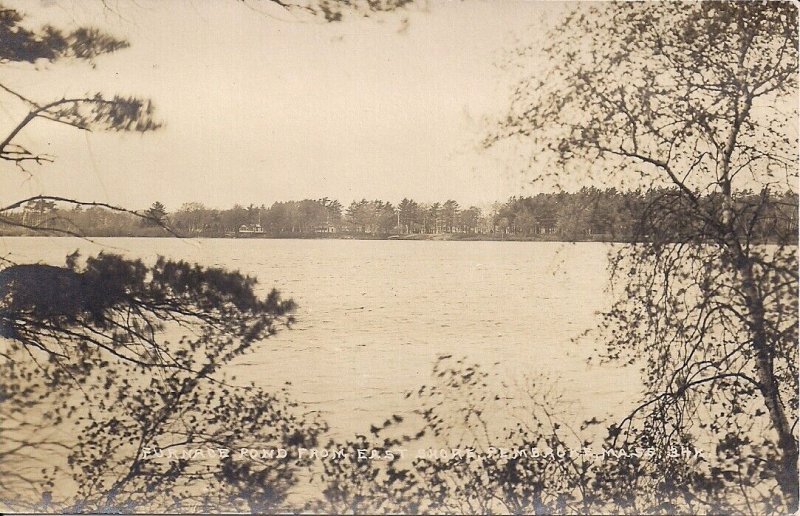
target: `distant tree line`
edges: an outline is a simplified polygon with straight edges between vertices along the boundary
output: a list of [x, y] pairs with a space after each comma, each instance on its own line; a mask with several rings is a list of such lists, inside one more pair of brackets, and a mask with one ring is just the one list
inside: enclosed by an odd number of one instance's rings
[[[210, 208], [195, 202], [184, 204], [171, 214], [160, 201], [138, 215], [101, 206], [61, 206], [55, 201], [42, 197], [30, 201], [14, 212], [7, 213], [0, 223], [0, 235], [34, 234], [29, 227], [52, 230], [51, 234], [69, 234], [89, 236], [159, 236], [170, 235], [208, 237], [254, 236], [277, 237], [323, 237], [348, 236], [380, 238], [395, 235], [447, 235], [458, 238], [628, 241], [647, 238], [651, 231], [641, 222], [647, 220], [647, 211], [668, 202], [674, 193], [673, 189], [653, 189], [646, 191], [620, 191], [614, 188], [603, 189], [585, 187], [575, 192], [541, 193], [534, 196], [513, 197], [484, 209], [474, 206], [464, 208], [455, 200], [425, 203], [406, 198], [396, 204], [379, 200], [353, 201], [346, 207], [338, 201], [327, 198], [277, 202], [270, 205], [235, 205], [229, 209]], [[798, 233], [797, 193], [744, 190], [735, 195], [746, 214], [748, 205], [760, 211], [756, 224], [749, 224], [747, 217], [742, 217], [740, 230], [761, 241], [769, 241]], [[713, 194], [700, 198], [711, 210], [723, 210], [722, 199]], [[680, 221], [680, 205], [675, 204], [675, 221]]]

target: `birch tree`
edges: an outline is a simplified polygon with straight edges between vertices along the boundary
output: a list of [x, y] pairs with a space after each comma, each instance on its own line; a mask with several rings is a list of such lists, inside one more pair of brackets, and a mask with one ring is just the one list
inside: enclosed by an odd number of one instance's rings
[[[776, 218], [765, 209], [767, 201], [782, 202], [787, 191], [797, 191], [797, 7], [785, 2], [694, 2], [633, 3], [621, 2], [579, 7], [552, 35], [543, 51], [548, 72], [539, 70], [518, 81], [507, 112], [486, 144], [510, 139], [532, 147], [540, 179], [590, 182], [634, 188], [667, 187], [650, 197], [636, 226], [638, 244], [615, 248], [610, 261], [617, 301], [605, 316], [602, 356], [641, 365], [646, 393], [641, 405], [612, 432], [621, 440], [637, 435], [634, 428], [648, 428], [649, 439], [668, 439], [685, 432], [723, 447], [732, 446], [733, 454], [716, 456], [715, 477], [737, 479], [744, 497], [742, 511], [757, 497], [767, 506], [795, 511], [798, 499], [797, 382], [797, 229], [793, 221]], [[754, 228], [765, 223], [780, 228], [780, 234], [768, 243], [754, 237]], [[742, 192], [749, 188], [761, 193], [747, 202]], [[517, 55], [530, 56], [538, 49], [522, 48]]]

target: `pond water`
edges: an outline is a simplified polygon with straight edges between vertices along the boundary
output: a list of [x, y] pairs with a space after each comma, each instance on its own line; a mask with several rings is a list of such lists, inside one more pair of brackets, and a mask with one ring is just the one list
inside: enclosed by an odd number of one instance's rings
[[264, 294], [273, 286], [298, 303], [297, 325], [258, 345], [256, 350], [234, 364], [238, 381], [253, 381], [267, 388], [278, 388], [291, 381], [290, 393], [307, 409], [319, 412], [329, 423], [334, 434], [351, 435], [394, 414], [411, 413], [415, 403], [404, 394], [430, 381], [431, 369], [439, 355], [450, 354], [481, 365], [508, 379], [550, 377], [564, 395], [564, 411], [577, 421], [588, 416], [619, 415], [635, 401], [641, 388], [636, 369], [586, 363], [599, 343], [591, 336], [576, 338], [599, 323], [597, 312], [609, 306], [607, 262], [609, 244], [595, 243], [336, 240], [184, 239], [109, 238], [89, 242], [75, 238], [34, 238], [0, 238], [0, 255], [17, 262], [63, 263], [66, 255], [79, 248], [84, 255], [105, 251], [152, 261], [159, 255], [234, 269], [256, 277]]

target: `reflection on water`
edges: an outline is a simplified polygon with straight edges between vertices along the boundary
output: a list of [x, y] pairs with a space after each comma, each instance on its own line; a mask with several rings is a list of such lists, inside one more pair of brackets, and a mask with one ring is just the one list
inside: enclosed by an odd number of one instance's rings
[[235, 269], [258, 278], [265, 293], [274, 286], [300, 304], [295, 327], [265, 342], [236, 365], [237, 380], [277, 388], [290, 381], [295, 398], [310, 409], [321, 412], [335, 433], [349, 435], [396, 413], [406, 413], [414, 408], [403, 394], [428, 381], [432, 365], [440, 353], [467, 357], [471, 362], [494, 367], [510, 378], [549, 376], [557, 379], [567, 401], [564, 411], [576, 419], [608, 413], [620, 414], [634, 401], [639, 390], [637, 371], [607, 365], [590, 367], [585, 363], [597, 343], [588, 338], [572, 341], [585, 330], [597, 326], [597, 312], [608, 305], [606, 261], [607, 243], [377, 241], [329, 240], [193, 240], [109, 238], [90, 242], [65, 238], [0, 238], [0, 254], [17, 262], [63, 263], [65, 255], [79, 248], [84, 255], [104, 250], [150, 261], [160, 255]]

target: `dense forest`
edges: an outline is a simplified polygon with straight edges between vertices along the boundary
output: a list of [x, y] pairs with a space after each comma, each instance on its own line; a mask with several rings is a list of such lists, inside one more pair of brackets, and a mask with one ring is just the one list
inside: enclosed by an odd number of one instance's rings
[[[676, 224], [680, 223], [680, 207], [671, 202], [676, 192], [672, 189], [653, 189], [645, 192], [585, 187], [576, 192], [541, 193], [534, 196], [512, 197], [503, 203], [495, 203], [488, 208], [464, 207], [454, 200], [424, 204], [404, 197], [397, 205], [380, 200], [355, 200], [348, 206], [329, 198], [276, 202], [271, 205], [236, 205], [228, 209], [209, 208], [200, 203], [186, 203], [172, 213], [159, 201], [139, 212], [94, 205], [62, 207], [55, 199], [37, 197], [4, 214], [0, 221], [0, 235], [43, 234], [42, 230], [34, 232], [21, 226], [45, 228], [45, 234], [93, 236], [279, 237], [322, 238], [350, 237], [361, 238], [427, 238], [431, 235], [452, 239], [518, 239], [626, 241], [648, 238], [647, 213], [657, 211], [668, 203]], [[756, 240], [768, 241], [796, 234], [798, 229], [797, 194], [789, 192], [777, 194], [765, 192], [740, 191], [735, 199], [743, 208], [740, 230]], [[710, 213], [724, 209], [720, 198], [705, 196], [700, 199]], [[758, 222], [751, 225], [748, 215]]]

